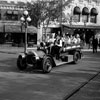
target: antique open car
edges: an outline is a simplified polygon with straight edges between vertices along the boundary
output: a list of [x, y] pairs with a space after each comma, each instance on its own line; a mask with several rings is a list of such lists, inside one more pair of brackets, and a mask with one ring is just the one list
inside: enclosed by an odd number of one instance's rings
[[19, 54], [17, 61], [17, 66], [20, 70], [24, 70], [28, 67], [26, 66], [32, 66], [38, 69], [44, 70], [42, 71], [45, 73], [49, 73], [52, 69], [53, 67], [63, 64], [71, 62], [76, 64], [81, 58], [82, 54], [81, 49], [81, 45], [79, 44], [69, 46], [65, 47], [62, 47], [59, 53], [60, 54], [59, 57], [60, 59], [58, 60], [50, 54], [50, 51], [48, 54], [48, 47], [43, 45], [43, 43], [42, 43], [36, 48], [38, 49], [28, 48], [27, 49], [27, 53], [23, 53]]

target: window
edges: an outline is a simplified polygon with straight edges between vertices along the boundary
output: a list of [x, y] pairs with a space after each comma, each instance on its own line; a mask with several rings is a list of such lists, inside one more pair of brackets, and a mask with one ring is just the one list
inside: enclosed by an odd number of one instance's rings
[[73, 17], [73, 21], [76, 22], [80, 22], [80, 16], [81, 12], [79, 7], [77, 6], [76, 6], [73, 11], [74, 16]]
[[73, 22], [80, 22], [80, 15], [74, 15], [73, 18]]
[[83, 15], [82, 18], [82, 22], [88, 22], [88, 17], [90, 16], [86, 15]]
[[98, 13], [96, 8], [92, 8], [90, 14], [90, 22], [95, 23], [97, 22], [97, 17]]
[[84, 7], [82, 11], [82, 21], [85, 22], [83, 23], [88, 22], [89, 18], [89, 13], [90, 15], [89, 10], [87, 7]]
[[95, 23], [97, 22], [97, 16], [91, 16], [90, 21], [90, 22]]
[[13, 11], [12, 21], [13, 20], [18, 20], [18, 11]]
[[6, 16], [6, 20], [12, 20], [12, 15], [7, 14]]
[[17, 21], [18, 19], [18, 12], [16, 11], [12, 11], [8, 10], [6, 16], [6, 20], [10, 20]]
[[18, 19], [18, 15], [12, 15], [12, 20], [13, 20], [17, 21]]
[[6, 20], [12, 20], [12, 11], [10, 10], [9, 9], [6, 13]]

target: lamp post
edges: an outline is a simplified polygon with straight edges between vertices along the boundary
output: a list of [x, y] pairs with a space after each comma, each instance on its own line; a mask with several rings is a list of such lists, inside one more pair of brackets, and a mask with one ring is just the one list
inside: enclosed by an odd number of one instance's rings
[[30, 16], [29, 15], [27, 10], [25, 10], [23, 14], [23, 15], [20, 20], [21, 20], [25, 28], [25, 40], [24, 53], [27, 53], [27, 30], [28, 22], [32, 21], [31, 20]]

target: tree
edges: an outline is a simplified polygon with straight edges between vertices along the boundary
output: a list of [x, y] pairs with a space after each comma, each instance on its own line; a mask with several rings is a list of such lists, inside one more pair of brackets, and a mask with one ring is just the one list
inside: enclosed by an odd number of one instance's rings
[[61, 15], [61, 7], [62, 9], [63, 5], [61, 5], [61, 0], [56, 0], [48, 1], [44, 0], [46, 1], [42, 0], [43, 1], [39, 0], [35, 2], [34, 1], [31, 5], [31, 3], [27, 3], [27, 6], [29, 10], [31, 18], [32, 18], [32, 20], [31, 24], [37, 27], [38, 25], [38, 23], [39, 25], [41, 21], [43, 23], [44, 22], [48, 24], [50, 20], [51, 21], [52, 20], [53, 22], [54, 19], [58, 19]]
[[62, 21], [63, 14], [62, 11], [64, 10], [65, 6], [66, 6], [73, 0], [66, 0], [68, 1], [62, 0], [49, 0], [51, 1], [43, 0], [39, 0], [31, 3], [28, 3], [27, 6], [29, 10], [31, 18], [32, 18], [32, 22], [29, 24], [36, 26], [37, 27], [42, 23], [46, 33], [46, 28], [47, 30], [49, 23], [50, 25], [50, 21], [54, 21], [56, 19], [61, 25]]
[[59, 18], [61, 15], [61, 11], [62, 5], [61, 4], [61, 0], [60, 1], [59, 3], [59, 0], [46, 1], [46, 0], [45, 1], [43, 0], [42, 1], [38, 0], [38, 1], [31, 3], [33, 4], [29, 3], [27, 4], [28, 10], [29, 8], [30, 15], [32, 19], [32, 22], [30, 24], [35, 26], [37, 27], [42, 23], [46, 34], [46, 31], [50, 22], [50, 21], [54, 21], [54, 20]]

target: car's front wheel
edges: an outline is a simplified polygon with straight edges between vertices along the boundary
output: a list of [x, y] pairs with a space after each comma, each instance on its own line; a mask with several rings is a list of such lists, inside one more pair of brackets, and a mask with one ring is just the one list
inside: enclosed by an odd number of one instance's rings
[[27, 67], [26, 61], [24, 57], [23, 59], [20, 55], [17, 60], [17, 65], [18, 69], [23, 70], [25, 70]]
[[49, 56], [46, 56], [43, 60], [43, 64], [42, 62], [43, 66], [43, 72], [48, 73], [52, 70], [53, 65], [52, 60]]

